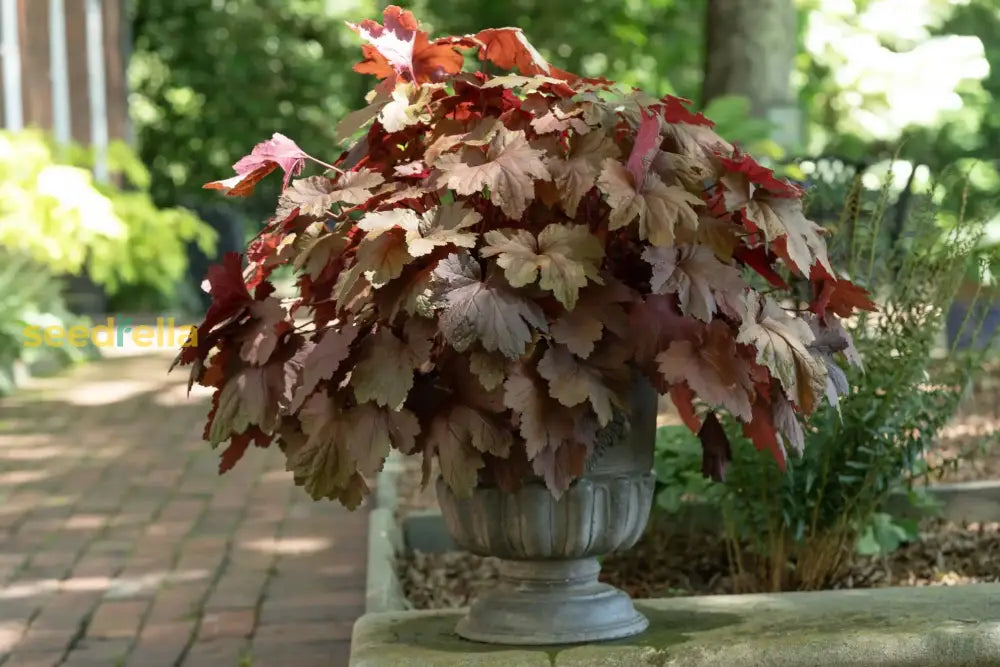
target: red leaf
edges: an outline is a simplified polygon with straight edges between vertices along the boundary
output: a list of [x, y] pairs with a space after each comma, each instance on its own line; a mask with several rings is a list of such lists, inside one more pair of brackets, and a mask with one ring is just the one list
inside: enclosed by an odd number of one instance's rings
[[519, 73], [526, 76], [543, 75], [549, 76], [553, 75], [553, 69], [549, 64], [526, 39], [521, 29], [517, 28], [484, 29], [474, 36], [481, 44], [479, 55], [481, 60], [488, 60], [504, 70], [518, 69]]
[[269, 446], [274, 436], [266, 434], [255, 425], [250, 427], [240, 434], [232, 437], [229, 445], [223, 452], [220, 459], [219, 470], [220, 475], [233, 468], [242, 457], [251, 442], [262, 449]]
[[773, 420], [772, 409], [770, 405], [759, 400], [752, 405], [752, 418], [751, 422], [743, 425], [743, 431], [745, 436], [751, 439], [755, 447], [760, 451], [770, 451], [782, 472], [786, 471], [786, 453], [776, 434], [776, 427]]
[[732, 158], [721, 158], [721, 163], [728, 171], [745, 173], [751, 182], [769, 191], [773, 196], [799, 197], [803, 194], [800, 188], [788, 182], [775, 178], [772, 170], [762, 166], [747, 154], [742, 154], [737, 151]]
[[680, 383], [671, 386], [669, 393], [682, 421], [693, 433], [697, 434], [701, 430], [702, 425], [700, 420], [695, 412], [693, 403], [694, 393], [686, 383]]
[[628, 171], [633, 175], [636, 192], [641, 190], [648, 172], [661, 142], [659, 131], [659, 119], [653, 114], [642, 108], [641, 112], [641, 120], [632, 150], [626, 164]]
[[651, 363], [655, 356], [667, 348], [672, 341], [683, 340], [699, 341], [703, 325], [696, 320], [682, 315], [677, 311], [675, 295], [664, 295], [650, 294], [644, 299], [635, 304], [629, 314], [630, 330], [643, 333], [634, 337], [635, 357], [639, 363]]
[[405, 80], [421, 83], [440, 80], [446, 76], [461, 71], [464, 56], [454, 49], [463, 42], [441, 41], [430, 43], [426, 32], [419, 30], [419, 25], [412, 13], [390, 4], [383, 12], [383, 25], [369, 19], [357, 24], [347, 24], [368, 43], [361, 48], [365, 59], [354, 67], [356, 72], [374, 75], [382, 80], [395, 75]]
[[203, 358], [214, 344], [214, 339], [208, 335], [216, 325], [233, 316], [240, 310], [249, 304], [251, 298], [243, 278], [242, 267], [242, 256], [235, 252], [228, 252], [221, 263], [213, 265], [208, 269], [207, 278], [210, 285], [209, 291], [212, 297], [212, 302], [208, 309], [203, 323], [197, 329], [197, 346], [184, 346], [175, 363], [188, 364], [196, 358]]
[[309, 156], [289, 138], [279, 133], [274, 133], [270, 140], [257, 144], [249, 155], [243, 157], [232, 166], [238, 175], [224, 180], [207, 183], [203, 188], [221, 190], [229, 196], [245, 196], [252, 192], [256, 183], [279, 167], [284, 171], [283, 187], [287, 187], [291, 178], [299, 174]]
[[867, 290], [846, 280], [824, 280], [818, 284], [814, 283], [814, 292], [816, 296], [809, 309], [824, 318], [828, 310], [841, 317], [848, 317], [856, 310], [874, 311], [878, 308], [871, 298]]
[[220, 475], [233, 468], [242, 457], [249, 445], [251, 439], [247, 432], [233, 437], [229, 445], [223, 452], [221, 456], [218, 469]]
[[669, 123], [685, 123], [695, 125], [702, 125], [712, 128], [715, 124], [701, 113], [695, 113], [689, 110], [686, 105], [691, 103], [690, 100], [669, 95], [667, 95], [660, 99], [663, 106], [663, 113], [665, 120]]
[[781, 289], [789, 289], [787, 282], [772, 268], [772, 261], [766, 249], [762, 245], [754, 248], [738, 247], [734, 253], [734, 258], [751, 268], [764, 278], [772, 285]]

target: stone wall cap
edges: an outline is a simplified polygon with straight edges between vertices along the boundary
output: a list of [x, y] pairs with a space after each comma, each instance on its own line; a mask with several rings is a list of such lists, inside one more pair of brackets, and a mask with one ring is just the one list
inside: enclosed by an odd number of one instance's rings
[[553, 647], [509, 647], [480, 644], [458, 638], [453, 628], [465, 610], [435, 610], [366, 614], [355, 623], [350, 666], [355, 667], [460, 667], [483, 665], [507, 665], [529, 667], [662, 665], [672, 667], [801, 667], [863, 667], [882, 666], [905, 667], [1000, 666], [1000, 584], [973, 584], [951, 587], [892, 588], [796, 593], [714, 596], [636, 600], [636, 607], [650, 619], [650, 630], [637, 637], [597, 644]]

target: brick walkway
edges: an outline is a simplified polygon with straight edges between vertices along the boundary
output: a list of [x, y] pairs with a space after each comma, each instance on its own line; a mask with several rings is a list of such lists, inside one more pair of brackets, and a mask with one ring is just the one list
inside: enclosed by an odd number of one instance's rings
[[165, 374], [169, 356], [106, 358], [56, 378], [34, 381], [25, 391], [0, 401], [0, 666], [5, 667], [91, 666], [292, 667], [347, 665], [351, 624], [363, 612], [366, 512], [350, 513], [330, 503], [314, 503], [289, 479], [279, 450], [251, 450], [234, 470], [219, 478], [216, 455], [199, 437], [208, 399], [203, 393], [186, 398], [186, 373]]

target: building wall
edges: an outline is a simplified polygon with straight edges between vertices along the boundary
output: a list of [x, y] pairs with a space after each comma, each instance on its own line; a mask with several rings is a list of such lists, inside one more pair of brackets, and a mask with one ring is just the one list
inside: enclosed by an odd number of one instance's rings
[[[8, 95], [19, 95], [24, 125], [40, 127], [83, 144], [102, 143], [103, 126], [109, 139], [129, 140], [130, 134], [127, 111], [127, 91], [125, 69], [127, 50], [126, 0], [0, 0], [0, 23], [7, 16], [16, 15], [16, 49], [10, 47], [10, 40], [6, 40], [0, 54], [0, 65], [11, 55], [20, 62], [21, 84], [18, 92], [4, 81], [4, 68], [0, 66], [0, 112], [3, 116], [3, 127], [9, 127], [17, 121], [3, 112]], [[95, 96], [103, 78], [103, 105]], [[0, 32], [9, 36], [12, 26], [0, 25]], [[97, 51], [87, 52], [93, 42]], [[63, 20], [59, 30], [60, 7]], [[92, 16], [88, 25], [88, 10]]]

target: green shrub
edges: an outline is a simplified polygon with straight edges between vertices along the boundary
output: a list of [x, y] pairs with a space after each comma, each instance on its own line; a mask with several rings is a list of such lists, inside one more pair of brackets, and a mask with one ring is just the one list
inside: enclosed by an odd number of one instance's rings
[[125, 187], [94, 183], [89, 170], [90, 152], [74, 147], [55, 150], [37, 130], [15, 133], [0, 131], [0, 247], [14, 255], [28, 259], [54, 274], [86, 274], [112, 296], [127, 286], [141, 286], [168, 300], [186, 273], [186, 244], [193, 242], [209, 253], [214, 245], [214, 232], [189, 211], [179, 208], [156, 208], [148, 194], [149, 174], [124, 144], [115, 144], [109, 154], [110, 171]]
[[48, 361], [59, 364], [81, 360], [93, 356], [95, 349], [91, 346], [80, 348], [70, 346], [54, 347], [25, 347], [24, 328], [31, 326], [45, 327], [57, 326], [65, 330], [77, 323], [78, 319], [69, 313], [64, 307], [60, 293], [60, 283], [47, 271], [31, 260], [9, 253], [0, 248], [0, 395], [8, 394], [14, 389], [17, 379], [17, 362], [31, 366]]
[[[679, 511], [685, 498], [713, 504], [722, 518], [734, 580], [754, 590], [823, 589], [840, 573], [852, 552], [885, 553], [916, 537], [916, 523], [895, 519], [881, 510], [888, 495], [909, 488], [915, 503], [921, 500], [912, 482], [935, 472], [925, 458], [992, 348], [939, 352], [944, 319], [965, 277], [968, 258], [974, 254], [989, 263], [980, 244], [984, 225], [963, 220], [963, 215], [943, 216], [934, 201], [941, 190], [935, 185], [913, 207], [900, 230], [888, 237], [884, 225], [888, 186], [878, 193], [861, 191], [857, 178], [840, 221], [840, 238], [831, 247], [831, 253], [842, 255], [833, 263], [852, 267], [851, 277], [875, 295], [880, 312], [858, 316], [847, 324], [863, 366], [840, 366], [830, 371], [849, 385], [850, 392], [833, 405], [824, 405], [805, 421], [805, 448], [801, 457], [791, 457], [783, 473], [769, 454], [757, 452], [733, 421], [722, 420], [734, 453], [723, 484], [710, 484], [700, 478], [699, 440], [679, 426], [661, 429], [657, 442], [658, 505], [667, 512]], [[975, 330], [980, 324], [973, 315], [964, 325]]]

